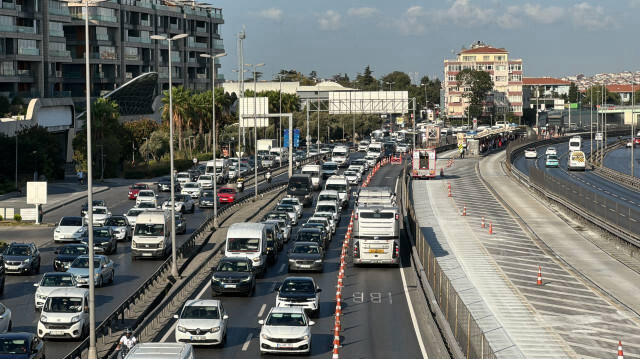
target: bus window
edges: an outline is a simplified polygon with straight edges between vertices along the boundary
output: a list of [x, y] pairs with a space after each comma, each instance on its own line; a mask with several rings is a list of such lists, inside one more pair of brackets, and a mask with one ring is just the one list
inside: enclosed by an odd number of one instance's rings
[[419, 156], [419, 163], [420, 169], [429, 169], [429, 154], [426, 152], [420, 152]]

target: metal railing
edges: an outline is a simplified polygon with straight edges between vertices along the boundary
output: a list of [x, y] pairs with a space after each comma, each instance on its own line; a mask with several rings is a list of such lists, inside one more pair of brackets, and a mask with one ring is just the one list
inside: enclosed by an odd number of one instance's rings
[[[136, 303], [145, 299], [145, 296], [150, 289], [161, 280], [170, 276], [172, 260], [171, 255], [142, 285], [96, 327], [96, 342], [99, 344], [104, 344], [106, 339], [124, 328], [127, 320], [126, 316]], [[206, 241], [199, 246], [196, 246], [196, 241], [199, 236], [205, 232], [212, 230], [214, 217], [211, 216], [197, 229], [192, 233], [188, 240], [183, 243], [176, 251], [176, 257], [178, 261], [187, 258], [179, 267], [177, 271], [182, 272], [189, 264], [193, 258], [207, 242]], [[229, 204], [219, 207], [217, 215], [221, 216], [232, 211], [236, 211], [238, 207], [252, 201], [254, 195], [245, 195], [234, 202], [236, 203]], [[154, 309], [164, 298], [163, 296], [157, 296], [151, 304], [146, 307], [142, 314], [140, 314], [134, 324], [130, 326], [135, 329]], [[89, 348], [89, 340], [88, 338], [83, 341], [67, 355], [63, 359], [78, 359], [83, 357], [83, 352]], [[278, 188], [286, 186], [288, 182], [282, 182], [269, 185], [258, 192], [260, 194], [268, 192]], [[169, 281], [164, 291], [166, 293], [174, 285]], [[109, 353], [113, 351], [117, 343], [112, 343]]]
[[[484, 359], [495, 359], [496, 355], [490, 346], [483, 330], [477, 323], [470, 311], [452, 285], [450, 279], [437, 261], [437, 257], [424, 235], [419, 224], [418, 217], [413, 205], [412, 196], [411, 177], [407, 175], [405, 166], [402, 178], [402, 201], [407, 213], [404, 217], [407, 237], [411, 240], [412, 256], [421, 285], [429, 303], [437, 303], [437, 307], [431, 305], [431, 310], [451, 353], [453, 358]], [[456, 145], [446, 145], [436, 148], [436, 153], [453, 149]]]
[[628, 187], [634, 190], [640, 190], [640, 178], [614, 170], [605, 166], [600, 162], [600, 158], [604, 159], [608, 153], [614, 150], [625, 146], [627, 141], [625, 139], [605, 147], [599, 151], [594, 149], [587, 157], [588, 162], [592, 164], [594, 172], [615, 182], [623, 186]]

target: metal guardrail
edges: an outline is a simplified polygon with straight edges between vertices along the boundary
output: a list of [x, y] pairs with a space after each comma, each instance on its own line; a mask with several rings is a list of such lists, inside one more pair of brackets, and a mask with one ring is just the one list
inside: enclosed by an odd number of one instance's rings
[[[153, 285], [161, 279], [169, 277], [172, 260], [171, 255], [142, 285], [96, 327], [96, 342], [101, 339], [103, 340], [124, 327], [125, 317], [127, 313], [136, 302], [144, 299], [145, 295]], [[191, 235], [188, 240], [181, 245], [176, 251], [177, 255], [177, 259], [182, 259], [188, 255], [189, 259], [180, 266], [179, 271], [182, 272], [191, 259], [200, 250], [193, 250], [196, 246], [196, 240], [200, 234], [210, 229], [213, 224], [213, 216], [211, 216], [197, 229]], [[226, 204], [218, 209], [218, 216], [222, 215], [252, 200], [254, 195], [247, 195], [240, 198], [233, 204]], [[86, 338], [67, 355], [63, 359], [74, 359], [83, 358], [83, 352], [89, 348], [89, 338]], [[138, 321], [133, 325], [133, 329], [140, 323], [142, 318], [149, 314], [162, 300], [164, 296], [157, 296], [155, 300], [145, 310], [139, 317]], [[287, 182], [280, 182], [268, 186], [260, 190], [259, 194], [267, 192], [279, 187], [286, 186]], [[173, 283], [169, 282], [167, 286], [164, 290], [165, 293], [172, 288]]]
[[[515, 141], [509, 144], [506, 155], [507, 161], [505, 161], [508, 174], [517, 179], [527, 187], [540, 194], [544, 197], [557, 203], [573, 213], [630, 245], [640, 248], [640, 228], [637, 221], [640, 221], [640, 212], [632, 209], [625, 211], [619, 208], [616, 202], [605, 198], [584, 188], [546, 174], [541, 170], [534, 168], [530, 168], [530, 176], [525, 175], [511, 164], [522, 154], [525, 148], [531, 146], [535, 147], [568, 141], [569, 136], [545, 140], [525, 139]], [[627, 135], [628, 130], [610, 131], [609, 136]], [[589, 138], [590, 133], [580, 133], [583, 138]]]
[[599, 157], [605, 158], [608, 153], [614, 150], [622, 147], [626, 145], [627, 140], [622, 140], [611, 145], [605, 147], [601, 154], [596, 150], [592, 151], [586, 159], [593, 165], [593, 170], [595, 173], [621, 185], [634, 190], [640, 190], [640, 178], [623, 173], [612, 169], [605, 166], [599, 162]]

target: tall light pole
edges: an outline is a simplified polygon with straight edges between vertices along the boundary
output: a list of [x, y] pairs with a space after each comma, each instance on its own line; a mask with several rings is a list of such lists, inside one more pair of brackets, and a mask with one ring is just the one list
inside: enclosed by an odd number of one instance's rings
[[87, 192], [88, 208], [87, 212], [88, 232], [89, 268], [89, 309], [90, 329], [88, 359], [97, 359], [96, 340], [95, 306], [94, 257], [93, 215], [92, 170], [92, 150], [91, 109], [90, 55], [89, 32], [89, 6], [97, 4], [106, 0], [66, 0], [72, 6], [83, 6], [85, 11], [85, 48], [86, 108], [85, 113], [86, 119], [87, 141]]
[[[240, 106], [241, 100], [240, 102], [240, 98], [244, 98], [244, 73], [248, 72], [248, 70], [244, 69], [241, 71], [234, 69], [231, 71], [239, 74], [239, 79], [241, 76], [242, 80], [242, 83], [238, 82], [239, 90], [239, 94], [238, 99], [239, 97], [238, 106]], [[238, 148], [237, 153], [238, 151], [237, 157], [240, 157], [241, 147], [241, 139], [243, 139], [242, 134], [243, 132], [242, 119], [239, 119], [238, 138]], [[240, 111], [238, 108], [238, 113], [240, 113]], [[244, 142], [243, 140], [242, 143]]]
[[215, 79], [216, 75], [215, 64], [215, 59], [221, 57], [226, 56], [226, 53], [221, 53], [213, 56], [208, 54], [200, 54], [201, 57], [210, 59], [212, 67], [211, 75], [212, 81], [211, 83], [212, 87], [212, 147], [213, 169], [213, 183], [214, 201], [213, 199], [214, 207], [214, 228], [218, 228], [217, 209], [218, 196], [217, 195], [217, 178], [218, 178], [216, 166], [216, 129], [215, 106]]
[[[279, 92], [279, 112], [281, 115], [282, 111], [282, 76], [280, 73], [279, 78], [280, 87]], [[279, 133], [277, 139], [278, 137], [279, 148], [282, 149], [282, 125], [281, 120], [282, 122], [282, 118], [280, 115], [279, 120]], [[280, 168], [282, 165], [282, 158], [283, 156], [281, 154], [280, 159]], [[293, 134], [289, 134], [289, 136], [293, 136]], [[274, 123], [274, 127], [275, 129], [275, 125]], [[288, 160], [292, 160], [291, 158]]]
[[631, 144], [632, 142], [631, 151], [631, 162], [630, 173], [633, 179], [634, 175], [634, 160], [635, 138], [634, 130], [635, 120], [635, 113], [634, 109], [635, 105], [635, 95], [634, 78], [632, 78], [632, 105], [631, 128]]
[[593, 128], [592, 124], [593, 118], [593, 85], [590, 89], [590, 137], [590, 153], [593, 154]]
[[[391, 82], [385, 81], [386, 84], [389, 85], [389, 91], [391, 91], [391, 86], [396, 83], [395, 82]], [[391, 118], [392, 114], [390, 112], [389, 115], [389, 124], [391, 129], [392, 124], [392, 120]], [[395, 107], [395, 100], [392, 107], [392, 108]], [[386, 96], [385, 97], [386, 99]]]
[[171, 275], [177, 279], [179, 275], [177, 268], [177, 258], [175, 232], [175, 190], [174, 185], [175, 181], [174, 170], [174, 142], [172, 98], [172, 59], [171, 43], [176, 40], [182, 39], [188, 36], [187, 34], [179, 34], [169, 38], [168, 36], [158, 35], [154, 35], [150, 36], [151, 39], [168, 42], [169, 66], [169, 106], [170, 140], [170, 167], [171, 189], [170, 193], [171, 199], [171, 229], [172, 251], [172, 256]]
[[318, 155], [320, 152], [320, 146], [321, 142], [320, 137], [320, 102], [319, 89], [320, 79], [316, 78], [317, 94], [317, 136], [318, 136], [317, 141], [317, 145]]
[[[254, 115], [253, 119], [254, 129], [254, 201], [258, 201], [258, 175], [257, 144], [257, 89], [257, 68], [265, 65], [264, 63], [260, 63], [255, 65], [247, 64], [243, 65], [245, 66], [253, 68], [254, 82]], [[282, 158], [282, 152], [280, 152], [280, 158]], [[291, 136], [293, 134], [288, 134]]]

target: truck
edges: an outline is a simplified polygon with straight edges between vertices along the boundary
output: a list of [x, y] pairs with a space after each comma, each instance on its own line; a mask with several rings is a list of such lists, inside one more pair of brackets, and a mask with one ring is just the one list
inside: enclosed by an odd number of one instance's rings
[[586, 162], [584, 152], [580, 151], [571, 151], [568, 157], [567, 162], [567, 166], [568, 170], [578, 170], [585, 171], [586, 169]]
[[[222, 158], [217, 158], [215, 161], [216, 183], [220, 184], [228, 182], [229, 178], [229, 160]], [[214, 171], [214, 161], [208, 161], [205, 168], [205, 174], [209, 174], [213, 175]]]
[[134, 229], [131, 245], [131, 258], [134, 260], [140, 257], [153, 257], [166, 258], [171, 251], [171, 212], [163, 210], [148, 210], [138, 215]]
[[413, 151], [412, 165], [412, 169], [411, 174], [413, 178], [436, 178], [436, 153], [435, 149], [417, 149]]
[[391, 205], [363, 205], [359, 204], [355, 209], [353, 229], [353, 237], [352, 252], [354, 265], [358, 266], [362, 264], [380, 264], [399, 265], [400, 261], [400, 242], [399, 219], [399, 210], [397, 206]]
[[265, 155], [269, 154], [272, 148], [277, 147], [277, 140], [273, 139], [261, 139], [257, 141], [257, 154], [260, 155]]

